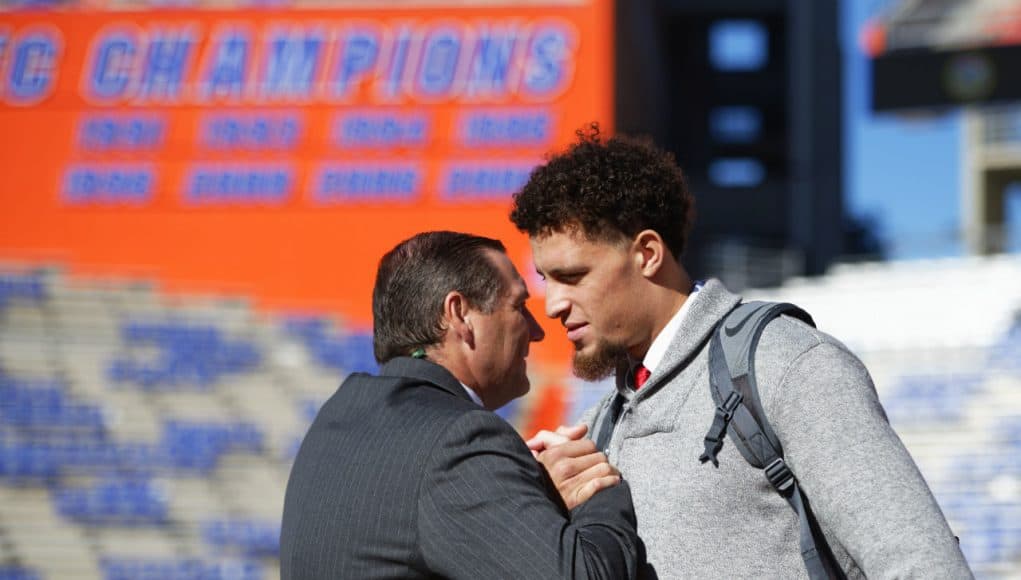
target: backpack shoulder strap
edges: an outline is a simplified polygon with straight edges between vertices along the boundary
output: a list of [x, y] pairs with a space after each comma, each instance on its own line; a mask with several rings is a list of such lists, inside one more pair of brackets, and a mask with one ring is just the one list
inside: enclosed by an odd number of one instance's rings
[[754, 373], [754, 356], [758, 340], [767, 324], [784, 312], [792, 312], [811, 323], [810, 315], [787, 303], [751, 302], [739, 305], [720, 321], [712, 335], [709, 346], [710, 384], [712, 397], [717, 406], [716, 416], [705, 440], [705, 451], [700, 458], [701, 462], [711, 461], [718, 466], [717, 455], [722, 447], [725, 434], [732, 433], [732, 442], [749, 464], [762, 469], [783, 456], [782, 446], [763, 413]]
[[717, 407], [712, 425], [705, 438], [705, 451], [699, 459], [703, 463], [710, 461], [718, 468], [717, 455], [722, 448], [724, 438], [728, 432], [734, 445], [749, 464], [764, 471], [764, 475], [776, 491], [788, 502], [799, 518], [801, 553], [811, 580], [842, 579], [844, 575], [827, 544], [794, 475], [783, 460], [783, 449], [763, 410], [755, 378], [754, 357], [758, 341], [765, 327], [775, 318], [783, 314], [791, 315], [814, 327], [811, 315], [789, 303], [751, 302], [739, 305], [719, 323], [710, 342], [709, 363], [711, 392]]
[[[743, 402], [765, 437], [766, 442], [774, 448], [776, 456], [783, 457], [782, 447], [766, 417], [761, 401], [755, 373], [755, 352], [760, 337], [766, 326], [774, 319], [782, 315], [792, 316], [814, 327], [814, 321], [808, 313], [793, 304], [755, 301], [741, 304], [722, 320], [713, 336], [716, 348], [710, 348], [710, 374], [721, 373], [716, 382], [722, 389], [728, 386], [722, 375], [725, 371], [730, 383], [741, 395]], [[741, 453], [754, 466], [762, 468], [775, 458], [762, 456], [759, 452], [757, 460], [746, 451]], [[745, 426], [745, 421], [740, 421], [737, 427]], [[750, 430], [754, 425], [748, 424]], [[715, 357], [716, 365], [712, 362]]]

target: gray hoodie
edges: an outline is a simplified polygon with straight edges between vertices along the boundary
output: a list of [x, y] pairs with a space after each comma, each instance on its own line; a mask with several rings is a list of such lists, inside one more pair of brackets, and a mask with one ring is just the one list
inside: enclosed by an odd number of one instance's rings
[[[972, 578], [971, 572], [940, 509], [916, 465], [887, 420], [867, 370], [839, 341], [794, 319], [782, 317], [769, 324], [761, 336], [755, 359], [755, 370], [764, 410], [784, 449], [786, 461], [798, 479], [838, 561], [849, 578]], [[617, 377], [617, 390], [628, 400], [608, 446], [609, 459], [631, 484], [638, 521], [638, 531], [647, 547], [651, 578], [807, 578], [798, 545], [798, 520], [789, 505], [775, 492], [760, 471], [751, 467], [729, 441], [719, 455], [719, 468], [699, 462], [704, 437], [712, 421], [715, 409], [708, 384], [707, 341], [716, 323], [741, 299], [713, 279], [691, 298], [690, 308], [666, 355], [642, 389], [636, 393], [623, 386], [622, 377]], [[585, 415], [590, 427], [610, 401], [613, 392]]]

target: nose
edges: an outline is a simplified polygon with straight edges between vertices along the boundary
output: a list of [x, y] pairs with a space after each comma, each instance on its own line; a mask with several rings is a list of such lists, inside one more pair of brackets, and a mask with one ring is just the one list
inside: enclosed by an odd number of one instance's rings
[[569, 303], [563, 295], [558, 284], [547, 281], [545, 292], [545, 312], [548, 318], [563, 318], [567, 312]]
[[525, 311], [529, 329], [529, 336], [530, 342], [537, 342], [543, 340], [545, 336], [545, 333], [535, 318], [526, 307]]

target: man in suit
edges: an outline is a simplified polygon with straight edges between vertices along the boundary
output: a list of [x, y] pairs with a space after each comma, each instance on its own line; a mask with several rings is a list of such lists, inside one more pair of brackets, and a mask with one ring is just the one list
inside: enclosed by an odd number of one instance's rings
[[[561, 321], [575, 347], [574, 368], [579, 377], [592, 380], [615, 374], [617, 387], [587, 416], [588, 426], [612, 426], [605, 452], [632, 485], [640, 534], [647, 549], [650, 578], [804, 578], [808, 572], [799, 547], [799, 516], [729, 441], [717, 455], [718, 467], [699, 462], [715, 409], [709, 385], [708, 341], [718, 322], [741, 302], [717, 280], [695, 284], [681, 263], [694, 201], [672, 156], [646, 142], [619, 137], [603, 140], [596, 129], [537, 169], [515, 199], [511, 220], [530, 237], [536, 269], [545, 279], [546, 314]], [[837, 340], [793, 318], [779, 317], [768, 324], [760, 338], [754, 364], [762, 407], [785, 451], [785, 459], [807, 497], [842, 573], [851, 578], [968, 578], [971, 574], [951, 531], [920, 472], [887, 421], [870, 378], [860, 361]], [[584, 464], [576, 463], [570, 446], [557, 447], [569, 437], [546, 432], [529, 442], [554, 477], [568, 477]]]
[[499, 241], [450, 231], [419, 234], [396, 246], [380, 261], [373, 296], [374, 354], [382, 366], [378, 376], [352, 374], [322, 407], [303, 442], [292, 469], [286, 493], [281, 534], [281, 575], [284, 580], [351, 578], [632, 578], [636, 574], [638, 542], [629, 488], [590, 442], [573, 442], [583, 468], [556, 487], [511, 426], [490, 411], [529, 391], [525, 360], [531, 343], [543, 339], [543, 332], [525, 305], [528, 291]]

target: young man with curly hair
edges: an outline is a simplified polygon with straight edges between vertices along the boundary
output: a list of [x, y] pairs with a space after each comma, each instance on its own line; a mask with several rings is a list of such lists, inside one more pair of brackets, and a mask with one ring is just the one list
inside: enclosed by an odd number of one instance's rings
[[[674, 158], [645, 141], [619, 137], [602, 139], [597, 128], [535, 170], [515, 199], [511, 221], [529, 235], [537, 271], [545, 280], [546, 315], [560, 320], [575, 348], [574, 371], [580, 378], [592, 380], [615, 374], [617, 388], [584, 417], [591, 433], [615, 400], [621, 403], [605, 452], [632, 486], [640, 535], [647, 548], [649, 578], [799, 578], [807, 575], [799, 544], [799, 518], [756, 468], [751, 467], [731, 444], [722, 446], [718, 469], [698, 461], [716, 406], [710, 394], [707, 342], [719, 321], [742, 301], [715, 279], [695, 283], [680, 261], [693, 214], [693, 199]], [[755, 355], [755, 369], [762, 405], [840, 568], [833, 576], [885, 578], [968, 578], [971, 574], [956, 541], [924, 479], [887, 420], [865, 367], [839, 340], [785, 315], [767, 324]], [[568, 481], [579, 468], [566, 443], [576, 432], [540, 433], [528, 443], [558, 481]]]

